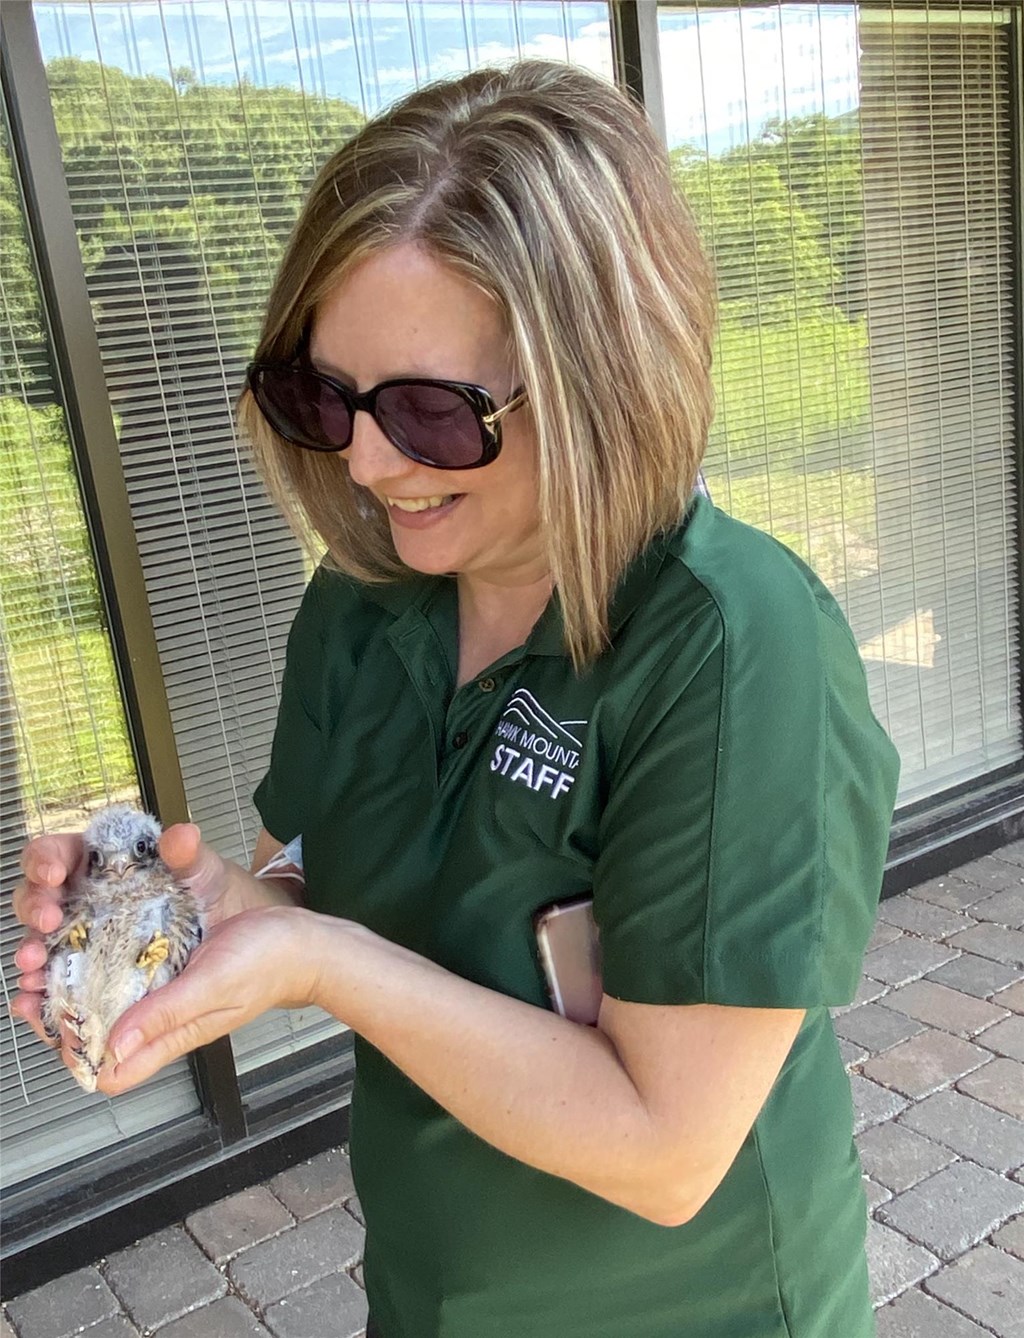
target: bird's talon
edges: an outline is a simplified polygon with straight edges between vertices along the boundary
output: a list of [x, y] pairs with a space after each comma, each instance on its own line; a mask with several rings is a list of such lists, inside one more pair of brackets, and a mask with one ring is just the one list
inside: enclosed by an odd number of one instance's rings
[[88, 941], [88, 934], [85, 925], [79, 922], [71, 926], [68, 932], [67, 937], [69, 945], [75, 951], [80, 952], [84, 950]]
[[80, 1040], [83, 1038], [83, 1031], [85, 1020], [83, 1016], [79, 1014], [73, 1014], [65, 1010], [63, 1017], [64, 1023], [75, 1037]]
[[167, 959], [171, 951], [169, 939], [163, 933], [157, 932], [137, 959], [136, 966], [140, 968], [148, 968], [148, 974], [146, 982], [147, 988], [151, 986], [157, 970]]

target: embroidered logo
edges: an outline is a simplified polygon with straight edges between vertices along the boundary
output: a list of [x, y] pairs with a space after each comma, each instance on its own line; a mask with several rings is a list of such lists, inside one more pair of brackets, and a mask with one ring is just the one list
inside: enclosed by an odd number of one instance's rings
[[495, 737], [499, 739], [489, 767], [514, 783], [526, 785], [535, 792], [547, 792], [552, 799], [568, 791], [573, 784], [583, 745], [580, 735], [587, 720], [556, 721], [525, 688], [519, 688], [510, 699], [495, 729]]

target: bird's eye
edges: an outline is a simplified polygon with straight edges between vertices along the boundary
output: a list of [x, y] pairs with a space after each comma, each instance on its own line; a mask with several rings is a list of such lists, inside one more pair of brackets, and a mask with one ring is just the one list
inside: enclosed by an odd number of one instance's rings
[[142, 837], [135, 842], [134, 849], [134, 853], [140, 857], [144, 857], [150, 850], [150, 844], [146, 838]]
[[101, 862], [101, 857], [99, 851], [95, 849], [90, 849], [88, 859], [88, 869], [93, 870], [99, 866]]

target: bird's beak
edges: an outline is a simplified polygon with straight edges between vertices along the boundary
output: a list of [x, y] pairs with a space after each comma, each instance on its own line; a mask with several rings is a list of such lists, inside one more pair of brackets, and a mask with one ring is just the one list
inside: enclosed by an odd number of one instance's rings
[[124, 854], [119, 854], [112, 859], [108, 865], [108, 870], [111, 877], [115, 876], [120, 879], [123, 879], [127, 870], [132, 864], [131, 858]]

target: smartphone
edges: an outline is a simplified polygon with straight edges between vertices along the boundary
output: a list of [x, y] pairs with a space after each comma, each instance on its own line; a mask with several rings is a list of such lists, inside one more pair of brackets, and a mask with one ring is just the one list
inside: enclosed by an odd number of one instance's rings
[[603, 992], [602, 985], [599, 937], [592, 909], [594, 899], [586, 897], [541, 908], [534, 916], [534, 925], [540, 960], [554, 1011], [571, 1020], [589, 1025], [596, 1025]]

